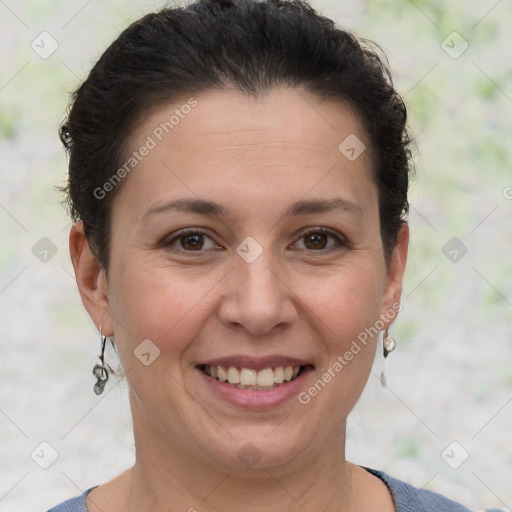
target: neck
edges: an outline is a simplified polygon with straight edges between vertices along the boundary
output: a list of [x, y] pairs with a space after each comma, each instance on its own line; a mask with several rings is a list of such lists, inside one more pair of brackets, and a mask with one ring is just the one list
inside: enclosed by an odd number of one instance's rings
[[241, 510], [274, 512], [286, 510], [321, 510], [327, 512], [351, 512], [355, 510], [352, 476], [353, 466], [345, 461], [345, 428], [322, 447], [322, 452], [308, 453], [306, 449], [292, 461], [279, 467], [240, 470], [217, 464], [203, 454], [192, 453], [184, 443], [172, 443], [156, 435], [147, 435], [148, 428], [134, 428], [137, 449], [136, 462], [129, 475], [127, 511], [155, 509], [159, 510], [208, 511], [232, 512]]

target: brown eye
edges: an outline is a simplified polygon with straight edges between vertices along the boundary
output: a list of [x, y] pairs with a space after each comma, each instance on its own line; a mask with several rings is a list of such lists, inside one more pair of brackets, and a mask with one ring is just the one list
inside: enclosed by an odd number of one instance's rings
[[[296, 247], [302, 250], [313, 251], [324, 251], [324, 252], [345, 247], [349, 245], [345, 238], [336, 232], [324, 228], [320, 229], [312, 230], [303, 234], [299, 240], [295, 245]], [[297, 247], [298, 243], [299, 247]]]
[[199, 250], [203, 247], [204, 243], [204, 238], [202, 234], [189, 234], [180, 237], [180, 243], [182, 248], [186, 250]]
[[204, 252], [208, 250], [219, 248], [210, 236], [198, 229], [188, 229], [180, 232], [171, 237], [168, 241], [163, 242], [162, 246], [168, 249], [177, 251], [188, 252]]
[[304, 237], [305, 243], [306, 248], [311, 249], [323, 249], [327, 246], [328, 236], [324, 233], [313, 233], [307, 235]]

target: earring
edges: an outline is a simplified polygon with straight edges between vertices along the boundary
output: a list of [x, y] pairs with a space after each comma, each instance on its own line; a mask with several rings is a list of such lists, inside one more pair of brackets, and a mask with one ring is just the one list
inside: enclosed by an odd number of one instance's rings
[[396, 347], [396, 343], [395, 339], [389, 336], [388, 332], [388, 328], [386, 328], [383, 339], [383, 352], [384, 358], [387, 358], [390, 352], [392, 352]]
[[101, 364], [96, 364], [93, 369], [93, 375], [97, 378], [97, 382], [95, 384], [93, 388], [94, 392], [98, 395], [102, 394], [102, 393], [109, 378], [108, 367], [105, 363], [104, 358], [104, 354], [106, 342], [106, 336], [102, 334], [100, 325], [101, 345], [101, 353], [99, 357]]
[[393, 351], [396, 347], [396, 342], [394, 338], [390, 337], [388, 332], [388, 328], [386, 328], [383, 338], [383, 353], [385, 361], [384, 362], [384, 366], [381, 372], [380, 378], [381, 386], [386, 389], [387, 385], [387, 381], [385, 373], [386, 358], [388, 357], [389, 353]]

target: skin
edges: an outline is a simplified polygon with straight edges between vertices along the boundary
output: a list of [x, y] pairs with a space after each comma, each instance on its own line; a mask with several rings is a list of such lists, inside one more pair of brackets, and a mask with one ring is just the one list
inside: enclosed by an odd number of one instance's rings
[[[385, 262], [380, 234], [377, 190], [371, 175], [370, 144], [355, 114], [344, 104], [325, 101], [298, 89], [277, 89], [257, 99], [236, 91], [210, 90], [196, 97], [198, 105], [133, 169], [113, 201], [111, 251], [108, 275], [97, 263], [84, 236], [81, 223], [74, 224], [70, 236], [70, 251], [82, 300], [95, 325], [106, 335], [114, 335], [129, 384], [136, 446], [136, 466], [91, 492], [86, 501], [90, 511], [187, 510], [194, 506], [198, 511], [275, 510], [361, 511], [394, 509], [391, 495], [381, 480], [345, 460], [346, 419], [368, 380], [378, 340], [375, 336], [306, 406], [294, 398], [270, 410], [243, 410], [220, 399], [206, 387], [195, 366], [203, 360], [235, 354], [263, 355], [278, 354], [309, 360], [314, 367], [300, 391], [307, 390], [350, 346], [355, 338], [399, 302], [407, 253], [408, 229], [404, 223], [388, 266]], [[150, 208], [178, 198], [207, 199], [229, 208], [230, 214], [223, 218], [175, 211], [146, 214]], [[285, 213], [296, 200], [329, 200], [336, 197], [352, 202], [355, 208], [292, 216]], [[132, 135], [129, 148], [139, 148], [159, 123], [169, 118], [184, 99], [148, 114]], [[337, 148], [349, 134], [355, 134], [367, 147], [360, 157], [350, 162]], [[142, 365], [133, 352], [143, 339], [150, 339], [160, 350], [160, 356], [149, 366]], [[247, 263], [235, 250], [248, 235], [259, 243], [263, 252], [253, 263]], [[202, 228], [207, 234], [199, 250], [190, 250], [190, 238], [175, 238], [182, 228]], [[250, 441], [262, 456], [253, 468], [246, 468], [236, 453]], [[312, 245], [304, 235], [324, 226], [340, 237], [320, 237], [320, 245]]]

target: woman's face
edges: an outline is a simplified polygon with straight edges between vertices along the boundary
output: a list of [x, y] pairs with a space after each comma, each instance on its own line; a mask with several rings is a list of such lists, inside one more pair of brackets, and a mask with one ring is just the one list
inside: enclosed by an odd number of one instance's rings
[[[238, 92], [210, 91], [150, 113], [134, 132], [126, 159], [136, 158], [112, 207], [111, 252], [107, 282], [99, 271], [96, 289], [83, 299], [96, 324], [107, 334], [114, 334], [129, 384], [137, 446], [151, 446], [156, 450], [169, 450], [208, 464], [242, 469], [253, 464], [267, 468], [302, 462], [344, 443], [346, 417], [362, 392], [372, 365], [377, 338], [364, 329], [384, 326], [378, 319], [395, 317], [407, 247], [406, 227], [388, 268], [385, 263], [380, 233], [377, 190], [371, 178], [370, 143], [352, 111], [339, 103], [323, 102], [309, 93], [280, 89], [258, 100]], [[224, 374], [219, 365], [227, 371], [232, 384], [213, 378]], [[294, 367], [301, 367], [297, 378], [287, 381]], [[240, 389], [239, 378], [247, 389]]]

